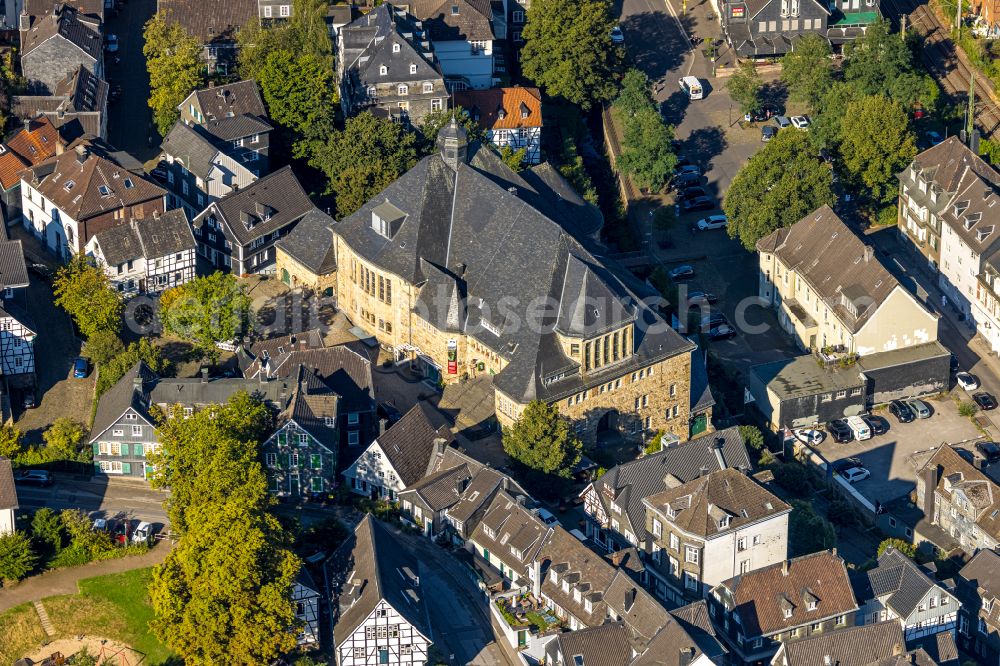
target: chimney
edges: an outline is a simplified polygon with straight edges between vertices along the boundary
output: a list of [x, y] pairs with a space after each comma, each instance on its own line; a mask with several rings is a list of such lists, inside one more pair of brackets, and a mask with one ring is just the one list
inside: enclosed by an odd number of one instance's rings
[[142, 392], [143, 384], [143, 380], [141, 375], [137, 374], [137, 375], [133, 380], [133, 384], [135, 392]]
[[88, 157], [89, 153], [88, 147], [84, 144], [80, 144], [76, 146], [75, 151], [77, 155], [77, 160], [81, 165], [85, 162]]
[[628, 590], [625, 595], [624, 600], [624, 611], [629, 612], [633, 606], [637, 596], [637, 590], [633, 587]]
[[787, 576], [789, 572], [789, 560], [785, 559], [782, 564], [782, 572], [783, 576]]
[[517, 495], [515, 499], [517, 505], [522, 506], [522, 507], [525, 505], [526, 499], [524, 495]]
[[864, 254], [864, 259], [867, 264], [872, 260], [874, 253], [874, 248], [870, 245], [865, 245]]
[[435, 454], [439, 456], [443, 454], [445, 450], [447, 445], [447, 441], [443, 438], [435, 438], [433, 442], [433, 447]]
[[923, 471], [924, 491], [924, 499], [922, 509], [926, 518], [933, 520], [935, 505], [935, 493], [938, 480], [939, 469], [937, 465], [930, 465]]
[[201, 370], [201, 381], [202, 383], [206, 383], [208, 382], [209, 370], [207, 367], [202, 367]]
[[899, 643], [895, 643], [897, 644], [894, 644], [892, 654], [894, 655], [898, 655], [902, 654], [903, 650], [903, 645]]
[[383, 418], [379, 420], [379, 426], [378, 430], [380, 435], [384, 434], [388, 426], [388, 419]]
[[723, 448], [725, 443], [725, 439], [721, 437], [717, 437], [713, 443], [712, 448], [718, 462], [720, 469], [726, 469], [728, 465], [723, 454]]

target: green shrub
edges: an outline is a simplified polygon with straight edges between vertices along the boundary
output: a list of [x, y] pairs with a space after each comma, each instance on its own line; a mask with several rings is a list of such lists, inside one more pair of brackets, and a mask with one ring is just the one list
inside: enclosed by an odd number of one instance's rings
[[961, 416], [970, 418], [974, 416], [977, 412], [978, 408], [974, 402], [970, 401], [963, 401], [959, 404], [958, 411]]
[[890, 204], [880, 209], [876, 214], [873, 223], [876, 226], [893, 226], [897, 224], [898, 218], [898, 211], [896, 205]]
[[910, 543], [897, 538], [889, 538], [882, 541], [879, 545], [877, 550], [877, 554], [880, 558], [887, 548], [892, 547], [903, 555], [911, 559], [916, 558], [916, 549], [914, 545]]
[[780, 486], [790, 493], [798, 497], [804, 497], [812, 493], [814, 488], [811, 477], [807, 469], [801, 464], [791, 463], [781, 463], [773, 467], [774, 479]]
[[764, 436], [760, 429], [755, 426], [749, 425], [739, 425], [738, 430], [745, 444], [752, 449], [759, 450], [763, 448], [765, 443]]

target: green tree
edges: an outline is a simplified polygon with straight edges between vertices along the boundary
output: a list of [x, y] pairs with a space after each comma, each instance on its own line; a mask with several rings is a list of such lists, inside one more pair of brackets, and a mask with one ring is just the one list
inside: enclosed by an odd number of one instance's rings
[[325, 21], [328, 4], [325, 0], [293, 0], [290, 19], [265, 25], [255, 16], [239, 32], [237, 38], [238, 46], [238, 70], [242, 78], [260, 81], [262, 69], [269, 55], [278, 51], [285, 51], [292, 54], [312, 56], [327, 64], [328, 69], [333, 69], [333, 47]]
[[874, 201], [885, 204], [896, 198], [898, 187], [895, 174], [903, 170], [910, 163], [917, 152], [915, 138], [908, 128], [907, 114], [897, 103], [883, 96], [870, 96], [848, 105], [846, 114], [842, 122], [842, 135], [841, 152], [845, 169], [855, 182], [865, 187]]
[[500, 155], [501, 159], [510, 169], [516, 173], [523, 169], [526, 158], [526, 148], [524, 147], [514, 150], [508, 145], [501, 146]]
[[203, 65], [201, 61], [202, 45], [166, 13], [158, 12], [145, 24], [143, 52], [150, 81], [150, 95], [148, 103], [153, 112], [154, 121], [161, 136], [165, 136], [179, 116], [178, 107], [189, 94], [203, 85]]
[[329, 135], [333, 128], [336, 100], [334, 89], [333, 71], [323, 59], [311, 54], [279, 50], [269, 54], [260, 70], [258, 82], [261, 88], [270, 118], [285, 128], [292, 134], [296, 154], [303, 155], [306, 150], [304, 142], [322, 139]]
[[752, 60], [743, 60], [738, 66], [725, 85], [733, 100], [739, 104], [741, 112], [745, 114], [757, 112], [761, 105], [760, 94], [762, 87], [762, 80], [756, 69], [756, 63]]
[[789, 521], [789, 546], [793, 557], [809, 554], [836, 546], [836, 531], [832, 524], [823, 517], [815, 513], [811, 503], [801, 500], [791, 500], [792, 510]]
[[367, 111], [347, 120], [343, 131], [333, 131], [326, 142], [315, 144], [310, 164], [323, 172], [328, 180], [328, 191], [334, 193], [338, 216], [343, 218], [357, 210], [366, 202], [415, 165], [417, 161], [416, 137], [400, 125], [388, 120], [378, 119]]
[[616, 162], [618, 169], [632, 178], [638, 186], [654, 191], [659, 191], [667, 184], [676, 165], [677, 158], [672, 149], [673, 129], [664, 122], [662, 116], [653, 108], [646, 108], [625, 121], [625, 127], [622, 144], [622, 151]]
[[172, 371], [170, 362], [163, 358], [159, 347], [147, 338], [142, 338], [138, 341], [131, 343], [120, 353], [105, 363], [101, 368], [96, 383], [96, 393], [98, 398], [118, 382], [137, 362], [142, 361], [153, 371], [162, 376], [168, 374]]
[[630, 117], [654, 105], [650, 92], [650, 83], [645, 73], [640, 70], [633, 68], [627, 71], [622, 80], [622, 86], [614, 102], [614, 108], [624, 117]]
[[810, 33], [795, 42], [795, 49], [783, 57], [781, 78], [788, 90], [790, 100], [805, 103], [813, 112], [819, 107], [819, 103], [833, 82], [833, 65], [830, 57], [831, 49], [829, 42], [822, 35]]
[[725, 196], [723, 207], [729, 219], [728, 232], [731, 238], [739, 238], [747, 251], [755, 251], [757, 241], [778, 228], [790, 226], [809, 213], [826, 204], [832, 205], [835, 201], [831, 170], [816, 157], [807, 132], [781, 131], [738, 172]]
[[12, 425], [5, 424], [0, 426], [0, 457], [4, 457], [14, 460], [23, 452], [22, 434], [20, 430]]
[[124, 351], [124, 345], [119, 335], [115, 331], [109, 330], [98, 331], [87, 340], [84, 346], [84, 351], [93, 363], [97, 365], [103, 365], [119, 354]]
[[776, 482], [783, 488], [790, 493], [798, 497], [804, 497], [811, 494], [814, 488], [813, 487], [812, 479], [806, 467], [799, 463], [795, 462], [780, 463], [772, 469]]
[[835, 81], [829, 88], [820, 100], [811, 124], [809, 133], [815, 147], [838, 151], [842, 138], [842, 123], [849, 104], [865, 96], [856, 88], [841, 81]]
[[0, 536], [0, 581], [16, 581], [25, 577], [34, 567], [37, 559], [31, 547], [31, 542], [27, 535], [20, 531]]
[[111, 285], [107, 275], [102, 270], [91, 264], [85, 255], [79, 253], [57, 271], [53, 284], [55, 302], [71, 316], [81, 334], [87, 339], [100, 332], [117, 332], [121, 326], [121, 317], [124, 306], [119, 295]]
[[881, 557], [887, 548], [891, 547], [907, 558], [914, 559], [917, 553], [916, 548], [913, 544], [898, 538], [887, 538], [880, 543], [877, 550], [877, 556]]
[[559, 415], [558, 407], [536, 400], [528, 405], [512, 426], [503, 428], [502, 441], [504, 451], [512, 458], [530, 469], [546, 474], [569, 478], [572, 468], [580, 461], [582, 445], [568, 421]]
[[595, 104], [612, 99], [617, 89], [617, 77], [623, 52], [611, 42], [610, 33], [615, 25], [610, 3], [603, 0], [537, 0], [531, 3], [522, 35], [525, 42], [520, 55], [523, 74], [545, 90], [548, 95], [562, 98], [588, 111]]
[[845, 46], [845, 58], [843, 68], [844, 81], [865, 95], [882, 95], [892, 98], [905, 109], [910, 109], [916, 102], [925, 102], [928, 108], [932, 107], [930, 96], [935, 95], [928, 84], [931, 77], [922, 71], [914, 53], [913, 42], [901, 40], [898, 34], [892, 34], [888, 20], [881, 19], [867, 27], [863, 35]]
[[220, 354], [215, 342], [234, 340], [243, 333], [249, 321], [250, 299], [232, 274], [216, 272], [168, 290], [160, 298], [160, 317], [165, 331], [192, 342], [205, 357], [215, 359]]
[[760, 429], [755, 426], [749, 425], [739, 425], [738, 430], [745, 444], [749, 447], [758, 451], [764, 448], [765, 443], [763, 434]]
[[419, 149], [421, 155], [427, 155], [435, 153], [438, 149], [436, 143], [438, 134], [454, 117], [459, 126], [464, 129], [470, 142], [483, 142], [487, 139], [481, 126], [471, 118], [470, 114], [460, 106], [456, 106], [452, 109], [444, 109], [437, 111], [433, 111], [425, 115], [418, 129], [421, 138]]
[[86, 431], [82, 424], [69, 417], [59, 417], [49, 426], [43, 434], [43, 438], [46, 444], [48, 458], [52, 460], [87, 461], [90, 457], [90, 450], [82, 447], [85, 443]]
[[50, 557], [59, 552], [63, 546], [65, 533], [62, 522], [59, 515], [50, 508], [42, 508], [37, 510], [32, 518], [31, 529], [32, 537], [38, 552], [43, 553]]

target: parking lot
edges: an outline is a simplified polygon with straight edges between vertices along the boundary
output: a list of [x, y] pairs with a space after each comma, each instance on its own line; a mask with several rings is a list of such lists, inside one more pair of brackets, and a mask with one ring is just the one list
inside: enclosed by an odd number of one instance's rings
[[902, 424], [885, 409], [876, 411], [876, 415], [883, 417], [889, 424], [888, 433], [863, 441], [854, 440], [847, 443], [837, 443], [828, 435], [816, 449], [831, 463], [850, 457], [858, 457], [871, 474], [869, 478], [854, 484], [858, 491], [871, 501], [886, 504], [892, 500], [906, 495], [915, 489], [916, 472], [942, 443], [957, 445], [971, 452], [975, 452], [975, 442], [983, 438], [980, 432], [968, 418], [959, 415], [956, 402], [947, 395], [934, 400], [924, 399], [932, 412], [932, 417]]

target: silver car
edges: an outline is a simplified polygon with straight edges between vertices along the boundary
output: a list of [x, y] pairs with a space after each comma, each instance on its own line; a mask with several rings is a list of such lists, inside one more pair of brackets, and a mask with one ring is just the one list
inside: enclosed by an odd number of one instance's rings
[[907, 402], [916, 415], [918, 419], [923, 419], [930, 418], [932, 413], [928, 405], [924, 402], [918, 399], [912, 399]]

